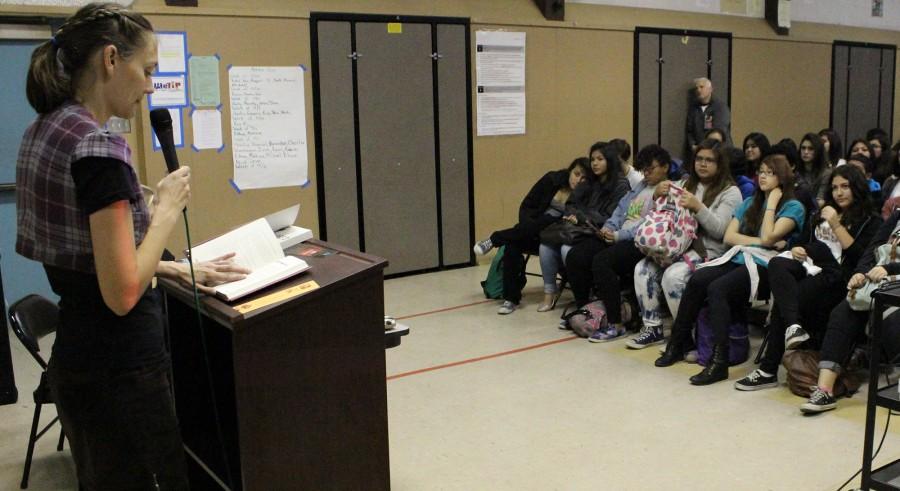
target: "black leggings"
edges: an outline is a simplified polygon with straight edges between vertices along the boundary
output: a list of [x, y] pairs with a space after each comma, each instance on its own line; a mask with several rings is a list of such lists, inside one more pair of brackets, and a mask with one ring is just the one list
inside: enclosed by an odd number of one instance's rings
[[805, 269], [800, 262], [790, 258], [776, 257], [771, 260], [768, 265], [769, 284], [774, 298], [774, 303], [771, 309], [772, 316], [769, 328], [766, 349], [760, 367], [764, 372], [776, 373], [785, 350], [784, 337], [787, 326], [798, 324], [810, 333], [819, 337], [825, 330], [829, 312], [846, 297], [847, 291], [838, 272], [826, 270], [815, 276], [808, 276]]
[[621, 323], [621, 293], [623, 289], [633, 289], [633, 276], [635, 267], [639, 261], [645, 257], [635, 246], [633, 241], [629, 240], [616, 243], [604, 249], [594, 256], [592, 264], [592, 274], [594, 290], [598, 298], [604, 302], [609, 322], [616, 324]]
[[[699, 268], [691, 277], [684, 292], [673, 326], [673, 331], [689, 333], [705, 303], [709, 306], [709, 320], [714, 333], [714, 344], [725, 345], [728, 341], [728, 328], [734, 320], [740, 318], [737, 313], [744, 311], [749, 300], [751, 287], [748, 268], [744, 265], [730, 262], [722, 265]], [[768, 294], [768, 276], [766, 268], [754, 264], [750, 267], [755, 267], [759, 275], [758, 296]]]
[[494, 247], [505, 246], [503, 258], [503, 299], [518, 304], [521, 299], [521, 293], [525, 283], [524, 273], [525, 269], [525, 262], [523, 254], [528, 253], [536, 254], [540, 245], [539, 232], [559, 219], [549, 215], [542, 215], [535, 220], [529, 220], [518, 223], [512, 228], [496, 231], [489, 237]]
[[566, 275], [576, 303], [580, 307], [589, 302], [591, 288], [594, 282], [592, 269], [594, 257], [601, 251], [607, 248], [608, 244], [595, 237], [590, 237], [574, 245], [567, 255], [565, 262]]

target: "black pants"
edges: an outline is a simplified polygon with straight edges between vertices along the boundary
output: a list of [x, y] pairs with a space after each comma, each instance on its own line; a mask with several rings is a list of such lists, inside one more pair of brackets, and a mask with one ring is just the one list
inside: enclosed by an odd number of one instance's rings
[[633, 275], [635, 267], [639, 261], [645, 257], [635, 246], [633, 241], [629, 240], [616, 243], [602, 250], [594, 256], [592, 264], [592, 273], [594, 290], [598, 298], [603, 301], [606, 308], [609, 322], [616, 324], [621, 323], [621, 293], [623, 289], [633, 289]]
[[785, 349], [784, 336], [787, 327], [797, 323], [814, 336], [820, 338], [828, 321], [828, 313], [846, 297], [846, 288], [837, 272], [826, 270], [815, 276], [807, 276], [806, 271], [800, 262], [789, 258], [775, 257], [768, 263], [769, 283], [774, 300], [765, 353], [759, 368], [768, 373], [776, 373]]
[[[700, 268], [691, 276], [684, 292], [673, 326], [673, 333], [678, 332], [684, 340], [689, 339], [691, 329], [705, 303], [709, 303], [709, 321], [714, 333], [714, 344], [725, 345], [728, 341], [728, 328], [733, 321], [742, 318], [732, 313], [744, 312], [750, 296], [750, 282], [749, 271], [745, 265], [729, 262], [723, 265]], [[759, 276], [758, 295], [768, 295], [768, 277], [766, 268], [754, 264], [749, 267], [756, 267]]]
[[535, 220], [529, 220], [518, 223], [512, 228], [496, 231], [490, 235], [490, 240], [495, 247], [505, 246], [503, 258], [503, 298], [516, 304], [520, 303], [522, 289], [525, 283], [525, 266], [524, 253], [536, 254], [540, 245], [539, 232], [559, 219], [549, 215], [542, 215]]
[[589, 237], [574, 245], [567, 255], [565, 261], [566, 275], [577, 305], [582, 306], [589, 302], [591, 288], [593, 284], [593, 258], [601, 251], [608, 247], [608, 244], [595, 237]]
[[155, 363], [141, 368], [122, 372], [105, 371], [75, 372], [59, 369], [51, 360], [48, 373], [51, 390], [64, 431], [69, 440], [81, 490], [183, 490], [189, 488], [186, 475], [185, 458], [172, 396], [170, 380], [171, 367], [168, 361]]

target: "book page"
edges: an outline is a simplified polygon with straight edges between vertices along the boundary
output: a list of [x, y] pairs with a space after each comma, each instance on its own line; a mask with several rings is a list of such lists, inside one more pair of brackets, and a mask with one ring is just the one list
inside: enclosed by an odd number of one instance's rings
[[235, 252], [236, 255], [234, 259], [236, 263], [253, 271], [257, 270], [284, 257], [280, 244], [274, 233], [264, 218], [260, 218], [214, 239], [194, 247], [192, 251], [192, 257], [195, 264], [201, 262], [210, 260], [228, 253]]

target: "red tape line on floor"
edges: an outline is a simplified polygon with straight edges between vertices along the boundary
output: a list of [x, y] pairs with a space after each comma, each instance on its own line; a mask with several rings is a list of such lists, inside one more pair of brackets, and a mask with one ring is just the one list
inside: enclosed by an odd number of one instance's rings
[[434, 314], [463, 308], [493, 302], [497, 300], [490, 299], [482, 301], [456, 306], [426, 312], [413, 314], [400, 317], [396, 317], [396, 320], [402, 320]]
[[558, 339], [538, 344], [512, 350], [503, 352], [440, 365], [435, 366], [398, 374], [386, 377], [386, 381], [432, 371], [472, 363], [485, 360], [523, 352], [574, 340], [579, 338], [577, 335], [564, 338]]

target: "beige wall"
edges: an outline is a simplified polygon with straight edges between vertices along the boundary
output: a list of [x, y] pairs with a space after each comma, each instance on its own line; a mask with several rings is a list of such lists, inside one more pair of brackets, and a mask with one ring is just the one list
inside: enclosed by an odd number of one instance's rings
[[[165, 8], [163, 0], [137, 0], [133, 8], [149, 14], [158, 27], [189, 30], [191, 51], [220, 51], [225, 63], [310, 63], [308, 16], [313, 11], [469, 17], [473, 29], [502, 29], [527, 32], [527, 135], [474, 138], [475, 226], [477, 239], [483, 238], [493, 230], [514, 223], [520, 199], [536, 179], [547, 170], [564, 166], [596, 140], [623, 137], [631, 141], [633, 133], [633, 31], [636, 26], [729, 32], [733, 34], [732, 81], [733, 137], [739, 142], [749, 131], [763, 131], [774, 140], [787, 136], [797, 139], [807, 131], [815, 131], [829, 125], [831, 42], [840, 40], [900, 45], [900, 32], [794, 23], [789, 37], [777, 36], [762, 19], [575, 4], [566, 5], [566, 22], [545, 21], [532, 0], [341, 0], [215, 0], [201, 0], [201, 8]], [[191, 220], [201, 238], [266, 212], [299, 194], [303, 207], [303, 223], [317, 230], [311, 93], [307, 97], [310, 173], [314, 185], [304, 190], [262, 190], [236, 199], [211, 183], [197, 180]], [[134, 139], [139, 166], [149, 159], [147, 122], [141, 121]], [[229, 167], [228, 156], [186, 155], [182, 158], [207, 166]], [[0, 13], [60, 13], [62, 9], [1, 6]], [[158, 179], [161, 160], [156, 153], [150, 157], [145, 175], [151, 183]], [[895, 129], [900, 132], [900, 111], [895, 111]]]

